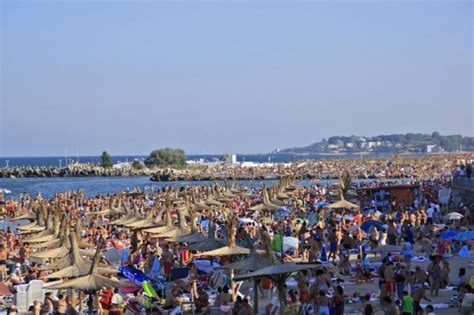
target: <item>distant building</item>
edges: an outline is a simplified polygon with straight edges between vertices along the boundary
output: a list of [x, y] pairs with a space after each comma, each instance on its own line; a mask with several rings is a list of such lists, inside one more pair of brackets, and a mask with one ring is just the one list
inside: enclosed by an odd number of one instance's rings
[[348, 148], [352, 148], [356, 145], [352, 142], [349, 142], [344, 145]]
[[232, 165], [237, 163], [237, 158], [236, 154], [229, 154], [225, 156], [225, 163], [228, 164], [232, 164]]
[[444, 149], [438, 145], [427, 145], [426, 148], [426, 152], [429, 153], [439, 153], [444, 152]]

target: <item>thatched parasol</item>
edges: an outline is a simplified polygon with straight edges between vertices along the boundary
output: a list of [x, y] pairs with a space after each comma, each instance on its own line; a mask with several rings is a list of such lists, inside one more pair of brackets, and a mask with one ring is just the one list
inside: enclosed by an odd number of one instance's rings
[[[242, 260], [224, 266], [224, 268], [229, 269], [249, 271], [253, 271], [267, 267], [272, 265], [277, 261], [274, 259], [273, 251], [271, 248], [271, 243], [269, 237], [268, 238], [261, 236], [262, 241], [267, 242], [270, 246], [265, 247], [270, 251], [267, 250], [266, 255], [262, 255], [258, 254], [253, 243], [248, 235], [245, 231], [244, 237], [250, 249], [250, 255], [246, 258]], [[254, 310], [257, 315], [258, 312], [258, 285], [261, 279], [254, 279]]]
[[359, 206], [350, 202], [346, 200], [344, 196], [348, 189], [350, 184], [350, 177], [347, 173], [344, 177], [344, 181], [340, 175], [339, 179], [339, 183], [338, 187], [340, 200], [327, 206], [327, 207], [335, 209], [359, 209]]
[[178, 228], [173, 225], [171, 214], [171, 210], [168, 208], [167, 207], [165, 211], [166, 221], [166, 225], [164, 226], [155, 227], [142, 230], [145, 231], [143, 232], [155, 234], [164, 233]]
[[207, 237], [197, 232], [196, 221], [195, 223], [196, 215], [195, 211], [191, 208], [189, 209], [191, 220], [191, 229], [190, 233], [173, 237], [167, 239], [167, 241], [171, 242], [184, 243], [195, 243], [205, 241], [207, 240]]
[[327, 207], [335, 209], [359, 209], [359, 206], [346, 200], [342, 198], [342, 199], [338, 201], [327, 206]]
[[187, 247], [189, 250], [202, 251], [202, 252], [215, 250], [216, 249], [221, 248], [225, 246], [225, 242], [223, 240], [217, 239], [215, 237], [215, 227], [214, 220], [210, 219], [208, 234], [208, 238], [200, 242], [198, 242]]
[[[73, 278], [85, 275], [90, 271], [91, 267], [91, 263], [84, 259], [80, 254], [79, 246], [76, 234], [72, 232], [69, 237], [71, 244], [70, 250], [68, 254], [68, 262], [70, 262], [70, 265], [62, 268], [58, 271], [46, 276], [46, 278], [50, 279], [59, 278]], [[118, 270], [111, 268], [104, 268], [99, 266], [96, 271], [100, 274], [111, 274], [118, 273]]]
[[300, 264], [291, 263], [285, 264], [273, 265], [256, 271], [235, 276], [233, 279], [237, 281], [241, 281], [251, 279], [260, 279], [264, 277], [270, 277], [275, 284], [278, 290], [278, 295], [280, 303], [281, 310], [287, 302], [286, 297], [286, 292], [285, 283], [287, 278], [293, 273], [298, 271], [312, 269], [321, 268], [321, 265], [311, 264]]
[[[65, 256], [69, 253], [71, 244], [70, 245], [69, 236], [70, 233], [69, 228], [70, 229], [67, 225], [65, 233], [62, 239], [61, 240], [61, 246], [57, 248], [51, 249], [43, 252], [33, 253], [29, 256], [33, 257], [46, 259], [51, 258], [60, 258]], [[81, 255], [93, 257], [95, 253], [87, 250], [79, 249], [79, 254]]]
[[27, 213], [26, 213], [17, 217], [9, 219], [10, 221], [27, 220], [34, 221], [35, 219], [36, 218], [34, 213], [29, 212]]
[[202, 252], [196, 255], [196, 257], [203, 256], [226, 256], [235, 255], [250, 254], [250, 249], [243, 247], [237, 246], [235, 243], [235, 227], [236, 225], [235, 218], [230, 218], [229, 223], [229, 238], [228, 245], [223, 247], [208, 251]]
[[104, 276], [99, 274], [98, 270], [99, 266], [100, 254], [100, 250], [103, 240], [101, 240], [97, 246], [93, 261], [88, 274], [87, 275], [76, 278], [57, 284], [48, 287], [48, 289], [77, 289], [82, 291], [89, 295], [89, 302], [88, 300], [89, 311], [92, 315], [93, 302], [92, 295], [99, 290], [103, 288], [118, 288], [127, 287], [131, 286], [131, 284], [108, 278]]
[[60, 222], [59, 217], [59, 216], [55, 215], [57, 216], [53, 216], [52, 220], [48, 220], [47, 223], [47, 230], [43, 231], [43, 232], [38, 234], [23, 241], [25, 243], [39, 243], [48, 242], [58, 238], [62, 225], [64, 228], [66, 220], [66, 216], [63, 216], [63, 218]]
[[271, 203], [269, 198], [267, 189], [266, 189], [265, 185], [263, 185], [261, 193], [263, 202], [257, 205], [250, 208], [249, 209], [249, 210], [254, 211], [271, 211], [281, 209], [282, 207]]
[[186, 208], [181, 208], [177, 210], [178, 212], [178, 220], [179, 228], [175, 228], [158, 234], [154, 234], [151, 236], [158, 238], [176, 238], [182, 236], [188, 235], [191, 233], [191, 229], [187, 226], [185, 215]]

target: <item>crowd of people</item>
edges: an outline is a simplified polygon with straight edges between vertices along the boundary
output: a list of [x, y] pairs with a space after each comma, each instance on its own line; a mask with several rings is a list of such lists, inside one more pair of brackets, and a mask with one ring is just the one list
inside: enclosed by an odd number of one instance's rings
[[[442, 204], [438, 198], [438, 191], [449, 187], [450, 182], [445, 175], [460, 171], [449, 158], [421, 158], [408, 163], [402, 158], [389, 162], [370, 163], [371, 171], [378, 170], [395, 176], [419, 174], [430, 178], [416, 181], [418, 192], [410, 202], [393, 199], [383, 212], [370, 207], [364, 209], [348, 203], [345, 207], [330, 207], [337, 198], [354, 196], [353, 187], [339, 187], [341, 196], [335, 197], [330, 186], [314, 183], [309, 186], [300, 186], [290, 179], [272, 188], [222, 185], [170, 187], [144, 193], [139, 191], [87, 198], [82, 191], [57, 193], [50, 199], [24, 194], [0, 205], [1, 212], [10, 220], [30, 216], [39, 225], [53, 229], [53, 216], [67, 217], [71, 226], [79, 230], [81, 243], [98, 244], [101, 239], [105, 263], [111, 266], [116, 263], [107, 258], [107, 252], [113, 249], [121, 253], [117, 265], [133, 267], [154, 279], [162, 279], [166, 285], [158, 297], [149, 297], [140, 289], [130, 292], [102, 287], [93, 302], [98, 314], [128, 312], [137, 314], [141, 311], [167, 315], [183, 305], [183, 295], [190, 296], [191, 303], [197, 312], [204, 312], [216, 307], [224, 314], [246, 315], [255, 313], [251, 296], [241, 292], [232, 279], [232, 272], [224, 267], [247, 255], [223, 255], [211, 271], [204, 272], [195, 265], [202, 251], [190, 249], [193, 242], [178, 242], [149, 231], [166, 223], [169, 229], [178, 229], [220, 240], [224, 246], [235, 238], [235, 245], [263, 251], [278, 263], [301, 263], [318, 264], [320, 268], [300, 271], [286, 287], [284, 301], [268, 298], [276, 295], [277, 287], [267, 278], [261, 279], [259, 290], [266, 298], [262, 312], [269, 314], [293, 313], [329, 315], [345, 314], [349, 310], [369, 315], [381, 312], [388, 315], [405, 314], [435, 314], [434, 302], [443, 288], [455, 287], [457, 291], [456, 306], [462, 314], [472, 314], [474, 299], [468, 256], [463, 266], [453, 270], [452, 257], [469, 255], [473, 239], [458, 240], [453, 237], [444, 237], [451, 231], [463, 232], [471, 222], [470, 209], [461, 203]], [[27, 241], [34, 233], [8, 227], [1, 232], [0, 261], [1, 285], [14, 293], [15, 286], [39, 279], [47, 282], [52, 271], [44, 267], [54, 263], [52, 259], [39, 261], [32, 258], [40, 249]], [[35, 301], [31, 311], [35, 314], [74, 314], [77, 309], [72, 303], [73, 296], [62, 292], [56, 297], [47, 292], [44, 301]], [[331, 160], [331, 168], [361, 172], [367, 165], [360, 165], [357, 161]], [[187, 269], [187, 277], [176, 279], [175, 270]], [[445, 215], [458, 212], [460, 217], [453, 219]], [[215, 297], [211, 298], [210, 287], [215, 288]], [[223, 274], [225, 282], [216, 281]], [[349, 283], [360, 285], [353, 290]], [[125, 300], [129, 306], [123, 309]], [[378, 185], [373, 182], [364, 185]]]

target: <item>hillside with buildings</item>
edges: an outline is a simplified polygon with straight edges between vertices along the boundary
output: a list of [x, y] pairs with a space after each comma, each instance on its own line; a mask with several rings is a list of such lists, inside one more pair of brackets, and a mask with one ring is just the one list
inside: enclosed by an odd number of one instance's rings
[[416, 134], [412, 133], [402, 134], [382, 135], [370, 137], [362, 136], [334, 136], [317, 142], [305, 147], [297, 147], [280, 150], [276, 150], [272, 153], [285, 154], [314, 154], [318, 153], [335, 154], [379, 153], [438, 153], [447, 152], [474, 151], [474, 137], [464, 137], [460, 135], [450, 135], [446, 136], [440, 135], [437, 131], [430, 134]]

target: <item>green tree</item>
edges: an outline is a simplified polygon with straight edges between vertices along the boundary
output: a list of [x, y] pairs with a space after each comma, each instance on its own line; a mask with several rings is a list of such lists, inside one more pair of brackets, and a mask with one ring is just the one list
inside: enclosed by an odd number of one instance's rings
[[108, 153], [107, 151], [103, 151], [102, 155], [101, 156], [101, 166], [105, 168], [109, 168], [113, 167], [113, 162], [111, 157]]
[[186, 157], [185, 152], [181, 149], [164, 148], [166, 149], [158, 149], [151, 152], [149, 156], [145, 161], [146, 166], [170, 167], [184, 167], [186, 164]]
[[134, 160], [132, 164], [132, 168], [135, 170], [140, 170], [144, 168], [144, 165], [142, 161], [138, 160]]

